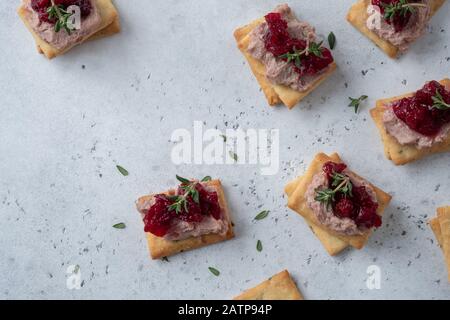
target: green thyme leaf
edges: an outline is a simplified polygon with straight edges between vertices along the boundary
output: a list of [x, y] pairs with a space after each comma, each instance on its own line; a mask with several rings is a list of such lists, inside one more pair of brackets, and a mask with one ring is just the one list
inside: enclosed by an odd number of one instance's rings
[[204, 182], [207, 182], [212, 180], [212, 177], [210, 176], [206, 176], [200, 181]]
[[333, 50], [335, 48], [336, 42], [336, 38], [334, 33], [332, 32], [330, 32], [328, 36], [328, 41], [330, 49]]
[[238, 161], [238, 157], [237, 154], [231, 151], [229, 153], [232, 158], [236, 163]]
[[176, 175], [176, 179], [182, 183], [185, 184], [189, 184], [191, 181], [187, 179], [180, 176]]
[[256, 248], [258, 252], [261, 252], [263, 249], [262, 243], [259, 239], [257, 242]]
[[433, 108], [435, 108], [441, 110], [449, 110], [450, 108], [450, 104], [445, 102], [444, 99], [438, 89], [436, 92], [435, 96], [432, 97], [433, 103], [432, 109]]
[[57, 34], [61, 29], [61, 23], [59, 20], [55, 25], [55, 29], [54, 29]]
[[120, 173], [124, 176], [128, 176], [129, 174], [129, 173], [126, 169], [119, 165], [116, 166], [116, 167]]
[[195, 203], [199, 203], [199, 193], [197, 189], [195, 189], [195, 186], [191, 192], [191, 195]]
[[120, 229], [125, 229], [126, 227], [125, 223], [118, 223], [114, 225], [113, 224], [113, 228]]
[[215, 276], [219, 276], [220, 275], [220, 271], [213, 267], [210, 267], [208, 268], [211, 273]]
[[261, 211], [254, 219], [255, 220], [262, 220], [264, 219], [269, 215], [270, 211], [268, 210], [263, 210], [265, 211]]

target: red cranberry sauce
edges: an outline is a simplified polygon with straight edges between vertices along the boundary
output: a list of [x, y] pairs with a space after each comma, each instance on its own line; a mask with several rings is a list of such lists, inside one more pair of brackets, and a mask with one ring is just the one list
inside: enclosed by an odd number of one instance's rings
[[[406, 27], [412, 16], [412, 12], [408, 10], [403, 12], [399, 10], [400, 11], [396, 11], [392, 17], [388, 19], [385, 18], [385, 21], [393, 26], [396, 32], [400, 32]], [[401, 0], [372, 0], [372, 5], [380, 7], [380, 12], [384, 17], [386, 7], [390, 5], [398, 5]], [[415, 1], [413, 1], [407, 1], [411, 3]]]
[[[375, 227], [380, 227], [382, 223], [381, 217], [377, 214], [378, 204], [373, 201], [365, 186], [358, 186], [360, 187], [353, 186], [351, 195], [345, 195], [339, 192], [336, 193], [332, 206], [334, 215], [340, 218], [348, 218], [354, 221], [358, 227], [370, 228]], [[329, 182], [329, 189], [335, 189], [331, 184], [333, 173], [342, 173], [347, 167], [345, 164], [341, 163], [328, 162], [323, 165], [323, 172], [327, 175]]]
[[[144, 217], [145, 232], [149, 232], [159, 237], [163, 237], [166, 235], [173, 223], [179, 220], [187, 222], [199, 223], [207, 216], [211, 216], [217, 220], [221, 220], [221, 209], [219, 203], [217, 192], [207, 190], [201, 183], [195, 183], [195, 187], [199, 195], [199, 199], [198, 203], [190, 196], [187, 197], [187, 210], [183, 207], [182, 211], [178, 213], [176, 211], [169, 208], [174, 202], [173, 197], [162, 194], [156, 195], [154, 203], [146, 213]], [[177, 195], [184, 195], [184, 190], [180, 186], [177, 191]]]
[[[287, 22], [282, 17], [281, 13], [270, 13], [264, 17], [268, 25], [269, 31], [265, 39], [265, 48], [276, 57], [289, 53], [300, 50], [300, 51], [305, 49], [307, 45], [305, 40], [293, 38], [289, 35]], [[313, 54], [303, 55], [301, 59], [301, 64], [300, 66], [293, 64], [295, 70], [300, 76], [307, 75], [314, 75], [324, 69], [334, 61], [331, 52], [327, 48], [321, 47], [320, 50], [320, 56]]]
[[450, 123], [450, 109], [441, 109], [433, 107], [434, 102], [432, 97], [436, 97], [439, 93], [445, 103], [450, 104], [450, 91], [446, 90], [446, 88], [437, 81], [431, 81], [424, 85], [424, 87], [415, 93], [413, 97], [404, 98], [394, 103], [393, 108], [395, 115], [405, 123], [410, 129], [423, 135], [432, 137], [438, 134], [443, 126]]
[[[87, 17], [91, 13], [92, 9], [92, 5], [90, 0], [54, 0], [55, 5], [59, 5], [64, 9], [72, 5], [77, 5], [80, 9], [81, 17]], [[40, 21], [43, 22], [56, 23], [55, 19], [50, 19], [47, 10], [52, 4], [51, 0], [31, 0], [31, 6], [34, 11], [38, 13]]]

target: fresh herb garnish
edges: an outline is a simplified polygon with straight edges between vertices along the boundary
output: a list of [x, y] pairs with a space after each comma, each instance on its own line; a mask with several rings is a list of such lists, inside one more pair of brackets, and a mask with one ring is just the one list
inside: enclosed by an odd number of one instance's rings
[[269, 210], [265, 210], [261, 212], [253, 219], [256, 220], [262, 220], [266, 218], [269, 214], [270, 211]]
[[322, 190], [316, 191], [316, 195], [315, 200], [325, 204], [327, 208], [328, 210], [329, 208], [334, 200], [335, 200], [335, 193], [333, 190], [329, 189], [326, 189]]
[[256, 248], [258, 252], [261, 252], [263, 249], [262, 243], [259, 239], [257, 242]]
[[334, 172], [332, 178], [332, 187], [340, 187], [339, 191], [344, 194], [346, 195], [353, 196], [352, 193], [353, 184], [351, 183], [349, 177], [341, 173]]
[[293, 53], [289, 53], [289, 52], [279, 56], [279, 58], [283, 59], [287, 59], [287, 63], [294, 61], [294, 63], [299, 69], [301, 66], [301, 57], [304, 53], [304, 51], [297, 51], [294, 47], [294, 49]]
[[336, 38], [334, 33], [332, 32], [330, 32], [328, 36], [328, 41], [330, 49], [333, 50], [335, 48], [336, 42]]
[[223, 135], [220, 135], [225, 143], [226, 141], [227, 143], [227, 136], [222, 134]]
[[125, 229], [126, 227], [125, 223], [118, 223], [114, 225], [113, 224], [113, 228], [120, 229]]
[[176, 174], [176, 179], [182, 183], [185, 184], [189, 184], [191, 181], [190, 180], [177, 175]]
[[322, 48], [323, 41], [319, 43], [311, 42], [305, 49], [301, 50], [297, 50], [294, 46], [293, 51], [294, 52], [288, 52], [277, 57], [283, 59], [287, 59], [287, 63], [293, 62], [299, 68], [301, 67], [302, 63], [301, 61], [303, 57], [309, 55], [309, 54], [313, 54], [319, 57], [322, 57], [322, 52], [321, 48]]
[[435, 108], [441, 110], [450, 110], [450, 104], [445, 102], [444, 99], [438, 89], [436, 92], [435, 96], [432, 97], [433, 103], [432, 109], [433, 108]]
[[231, 151], [230, 150], [229, 154], [236, 163], [238, 161], [238, 157], [237, 154]]
[[116, 166], [116, 167], [120, 173], [124, 176], [128, 176], [129, 174], [129, 173], [126, 169], [119, 165]]
[[176, 175], [177, 180], [182, 183], [180, 187], [184, 192], [182, 195], [176, 195], [170, 198], [174, 202], [167, 208], [171, 211], [175, 211], [179, 215], [183, 210], [188, 213], [188, 202], [186, 198], [191, 197], [194, 202], [198, 204], [199, 202], [199, 193], [195, 186], [197, 182], [188, 180], [188, 179]]
[[321, 47], [323, 43], [323, 41], [319, 43], [318, 44], [314, 42], [310, 43], [309, 49], [309, 53], [311, 53], [319, 57], [322, 57], [322, 54]]
[[73, 14], [66, 11], [63, 6], [55, 4], [54, 0], [51, 0], [51, 6], [47, 8], [47, 12], [49, 20], [50, 19], [55, 19], [57, 20], [54, 27], [55, 32], [59, 32], [63, 28], [70, 36], [71, 32], [75, 29], [71, 29], [68, 24], [68, 20]]
[[355, 111], [355, 113], [358, 113], [358, 109], [359, 109], [361, 103], [369, 97], [367, 95], [363, 95], [358, 98], [355, 98], [349, 97], [350, 101], [351, 101], [348, 107], [353, 107]]
[[407, 2], [410, 0], [401, 0], [399, 1], [400, 2], [387, 4], [383, 3], [382, 5], [384, 9], [384, 18], [387, 20], [392, 20], [397, 13], [404, 17], [409, 13], [414, 13], [416, 9], [416, 7], [427, 7], [427, 5], [422, 3], [411, 3]]
[[208, 268], [209, 270], [213, 275], [218, 276], [220, 275], [220, 271], [215, 268], [211, 267]]
[[212, 180], [212, 177], [210, 176], [206, 176], [200, 181], [204, 182], [207, 182]]
[[325, 204], [327, 209], [329, 209], [332, 203], [335, 199], [335, 195], [340, 192], [345, 196], [352, 196], [353, 185], [349, 177], [345, 175], [340, 173], [334, 172], [331, 178], [332, 180], [331, 185], [334, 189], [329, 188], [321, 190], [317, 190], [315, 200]]

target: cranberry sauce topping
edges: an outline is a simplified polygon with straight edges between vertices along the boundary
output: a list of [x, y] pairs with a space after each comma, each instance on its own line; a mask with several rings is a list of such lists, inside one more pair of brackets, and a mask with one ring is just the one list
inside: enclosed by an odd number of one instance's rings
[[[305, 50], [307, 46], [307, 42], [301, 39], [292, 38], [289, 33], [287, 22], [282, 17], [281, 13], [270, 13], [264, 17], [268, 25], [269, 31], [265, 39], [265, 48], [277, 58], [290, 53], [296, 53]], [[313, 75], [324, 69], [334, 61], [331, 52], [327, 48], [321, 47], [318, 50], [318, 55], [311, 53], [302, 54], [299, 60], [293, 62], [294, 69], [300, 76], [307, 75]], [[285, 57], [281, 57], [286, 61], [290, 61]]]
[[404, 122], [405, 122], [410, 129], [423, 135], [432, 137], [438, 134], [443, 126], [450, 123], [450, 108], [440, 107], [440, 104], [436, 101], [441, 101], [445, 104], [450, 104], [450, 91], [446, 90], [446, 88], [437, 81], [430, 81], [423, 88], [415, 93], [413, 97], [404, 98], [394, 103], [393, 110], [396, 116]]
[[[351, 186], [349, 192], [336, 192], [332, 198], [331, 205], [333, 210], [333, 214], [340, 218], [348, 218], [354, 221], [358, 227], [370, 228], [382, 226], [382, 218], [377, 214], [378, 204], [373, 201], [365, 186], [356, 187], [350, 182]], [[323, 165], [323, 171], [327, 176], [329, 183], [328, 190], [336, 190], [336, 185], [341, 183], [338, 180], [334, 185], [335, 175], [338, 174], [345, 178], [350, 179], [342, 173], [347, 167], [345, 164], [341, 163], [328, 162]]]
[[[54, 4], [60, 6], [64, 9], [72, 5], [77, 5], [80, 9], [81, 17], [87, 17], [91, 13], [92, 7], [90, 0], [53, 0]], [[38, 13], [40, 21], [45, 22], [54, 23], [57, 21], [54, 19], [50, 19], [48, 14], [47, 9], [52, 6], [51, 0], [31, 0], [31, 6], [34, 11]]]
[[[180, 185], [175, 196], [168, 196], [164, 194], [156, 195], [154, 203], [146, 213], [144, 217], [145, 232], [149, 232], [159, 237], [165, 236], [174, 222], [178, 220], [195, 223], [199, 223], [207, 216], [211, 216], [217, 220], [221, 220], [221, 209], [219, 203], [217, 192], [207, 190], [201, 183], [195, 182], [189, 183], [184, 183]], [[176, 205], [182, 203], [177, 207]]]

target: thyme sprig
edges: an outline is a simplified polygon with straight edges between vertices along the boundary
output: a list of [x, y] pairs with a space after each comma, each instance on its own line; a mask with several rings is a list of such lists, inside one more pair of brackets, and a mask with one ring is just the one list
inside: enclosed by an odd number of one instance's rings
[[409, 3], [409, 0], [401, 0], [397, 3], [383, 4], [384, 12], [384, 17], [386, 20], [390, 20], [394, 18], [394, 16], [398, 13], [404, 17], [405, 16], [409, 13], [414, 13], [417, 7], [427, 7], [427, 5], [422, 3]]
[[359, 108], [361, 103], [369, 97], [366, 95], [362, 95], [358, 98], [355, 98], [349, 97], [350, 102], [348, 106], [354, 108], [355, 113], [358, 113]]
[[435, 96], [432, 97], [433, 103], [432, 109], [433, 108], [435, 108], [441, 110], [450, 110], [450, 104], [445, 102], [444, 99], [438, 89], [436, 92]]
[[51, 0], [51, 6], [47, 8], [47, 12], [49, 19], [55, 19], [57, 20], [54, 27], [55, 32], [59, 32], [62, 29], [66, 30], [66, 31], [70, 36], [71, 32], [75, 29], [69, 27], [68, 23], [68, 19], [73, 15], [73, 13], [69, 13], [62, 5], [56, 5], [54, 1], [55, 0]]
[[333, 201], [335, 201], [335, 195], [339, 192], [346, 196], [352, 196], [353, 185], [349, 177], [341, 173], [333, 172], [331, 185], [334, 189], [329, 188], [321, 190], [316, 190], [316, 195], [315, 200], [325, 204], [327, 209], [329, 209]]
[[353, 186], [348, 176], [345, 175], [345, 174], [334, 172], [332, 178], [332, 187], [336, 187], [340, 189], [337, 190], [339, 191], [345, 195], [353, 196], [352, 195]]
[[319, 57], [322, 57], [322, 52], [321, 47], [322, 49], [323, 40], [319, 43], [311, 42], [307, 45], [305, 49], [301, 50], [297, 50], [294, 46], [293, 51], [294, 52], [288, 52], [282, 55], [278, 56], [278, 58], [285, 59], [287, 59], [288, 64], [289, 63], [293, 61], [295, 65], [299, 68], [301, 67], [302, 63], [302, 58], [309, 55], [309, 54], [313, 54]]
[[188, 213], [188, 197], [191, 197], [194, 202], [198, 204], [199, 202], [199, 193], [196, 187], [197, 182], [189, 180], [180, 176], [176, 175], [177, 180], [181, 182], [180, 188], [185, 192], [181, 195], [176, 195], [171, 197], [170, 200], [174, 202], [167, 208], [171, 211], [175, 211], [179, 215], [183, 210]]

